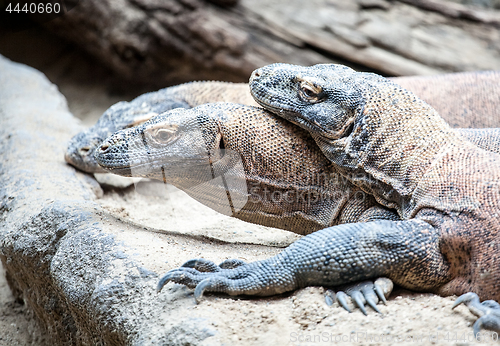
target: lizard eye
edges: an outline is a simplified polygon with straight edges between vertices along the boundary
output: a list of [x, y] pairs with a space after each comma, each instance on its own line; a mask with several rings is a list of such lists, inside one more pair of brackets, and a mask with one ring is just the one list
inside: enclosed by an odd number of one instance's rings
[[170, 129], [157, 129], [154, 134], [153, 137], [157, 142], [164, 144], [169, 143], [175, 136], [175, 131], [173, 131]]
[[321, 102], [323, 100], [324, 94], [323, 89], [318, 85], [314, 83], [312, 83], [308, 81], [301, 81], [299, 87], [299, 93], [302, 99], [308, 102], [313, 103]]

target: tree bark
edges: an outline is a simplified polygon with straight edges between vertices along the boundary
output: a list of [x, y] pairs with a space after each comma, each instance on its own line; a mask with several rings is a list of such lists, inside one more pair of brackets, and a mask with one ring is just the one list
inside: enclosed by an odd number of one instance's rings
[[[244, 82], [255, 68], [274, 62], [285, 62], [304, 65], [337, 62], [390, 75], [417, 75], [476, 70], [500, 69], [500, 34], [495, 20], [498, 10], [487, 15], [481, 10], [474, 10], [474, 20], [466, 16], [449, 16], [445, 10], [446, 2], [436, 10], [435, 1], [411, 0], [390, 1], [386, 0], [309, 0], [306, 5], [302, 0], [209, 0], [84, 0], [63, 16], [45, 24], [49, 29], [82, 47], [115, 71], [130, 80], [164, 86], [196, 79], [212, 79]], [[449, 3], [451, 10], [457, 11], [457, 5]], [[476, 18], [491, 18], [482, 21]]]

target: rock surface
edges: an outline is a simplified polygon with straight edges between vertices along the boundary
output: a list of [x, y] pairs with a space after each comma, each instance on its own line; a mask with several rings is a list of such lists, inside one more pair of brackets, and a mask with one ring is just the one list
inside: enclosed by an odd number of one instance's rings
[[[101, 189], [92, 179], [82, 175], [64, 163], [62, 156], [66, 141], [81, 128], [68, 111], [65, 100], [42, 74], [32, 69], [0, 58], [0, 106], [2, 149], [1, 154], [0, 179], [0, 257], [5, 267], [10, 285], [16, 295], [28, 304], [55, 344], [113, 345], [138, 343], [147, 338], [152, 338], [163, 344], [183, 344], [186, 338], [200, 341], [214, 334], [215, 330], [204, 321], [189, 316], [173, 319], [168, 327], [158, 316], [163, 312], [157, 306], [169, 306], [166, 295], [157, 295], [155, 289], [158, 275], [140, 263], [145, 251], [140, 254], [118, 235], [124, 233], [145, 233], [142, 241], [156, 243], [154, 234], [121, 222], [102, 210], [95, 200], [93, 189]], [[175, 334], [174, 330], [190, 330], [185, 334]]]

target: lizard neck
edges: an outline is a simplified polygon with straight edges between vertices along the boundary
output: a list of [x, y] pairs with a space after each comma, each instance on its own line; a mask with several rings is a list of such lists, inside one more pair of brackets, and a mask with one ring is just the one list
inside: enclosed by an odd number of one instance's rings
[[367, 95], [367, 102], [355, 121], [352, 133], [347, 137], [336, 140], [329, 144], [322, 145], [323, 148], [330, 146], [330, 159], [340, 166], [339, 168], [352, 182], [373, 195], [383, 205], [401, 210], [412, 198], [412, 194], [422, 177], [440, 154], [456, 139], [456, 135], [449, 126], [438, 114], [434, 109], [411, 93], [392, 84], [372, 89], [371, 95]]

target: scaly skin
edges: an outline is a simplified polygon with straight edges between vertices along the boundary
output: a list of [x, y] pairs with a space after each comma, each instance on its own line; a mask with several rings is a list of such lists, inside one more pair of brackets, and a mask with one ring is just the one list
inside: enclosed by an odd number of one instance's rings
[[500, 106], [500, 71], [479, 71], [477, 72], [467, 72], [429, 76], [419, 76], [390, 78], [395, 83], [410, 91], [429, 104], [454, 128], [500, 128], [500, 118], [497, 113]]
[[[371, 209], [369, 213], [365, 213], [363, 218], [359, 217], [360, 211], [368, 205], [373, 206], [373, 202], [370, 195], [368, 204], [356, 205], [349, 205], [345, 210], [351, 213], [344, 212], [342, 219], [333, 222], [329, 219], [324, 218], [325, 212], [318, 214], [318, 209], [330, 210], [333, 206], [323, 203], [320, 208], [316, 203], [315, 208], [309, 208], [306, 210], [302, 205], [300, 208], [280, 205], [266, 204], [253, 204], [251, 208], [245, 208], [232, 216], [234, 216], [250, 222], [287, 229], [302, 234], [306, 234], [321, 228], [337, 223], [366, 221], [377, 218], [394, 219], [394, 214], [389, 213], [378, 205]], [[271, 172], [267, 169], [261, 167], [257, 170], [260, 172], [260, 176], [254, 174], [253, 179], [247, 179], [247, 184], [251, 181], [259, 186], [261, 191], [267, 191], [271, 192], [276, 191], [276, 182], [269, 181], [269, 176]], [[489, 140], [483, 140], [489, 136], [488, 130], [460, 130], [475, 140], [489, 143]], [[216, 210], [221, 211], [221, 207], [217, 201], [207, 199], [206, 197], [210, 195], [210, 191], [204, 195], [200, 195], [198, 190], [196, 194], [190, 193], [195, 198]], [[230, 91], [234, 86], [230, 84], [208, 82], [206, 83], [199, 83], [199, 86], [209, 88], [214, 84], [220, 88], [222, 93], [226, 86]], [[151, 93], [142, 98], [142, 103], [143, 107], [150, 100], [154, 100], [157, 93]], [[184, 188], [194, 183], [184, 178], [184, 181], [176, 183], [178, 186], [182, 184]], [[175, 180], [179, 177], [185, 177], [186, 174], [180, 173], [169, 176], [169, 180]], [[134, 101], [128, 106], [129, 112], [123, 114], [133, 114], [134, 106]], [[300, 217], [289, 216], [300, 211]], [[290, 180], [286, 180], [285, 185], [290, 185]], [[322, 167], [321, 159], [319, 159], [319, 167]], [[317, 190], [318, 186], [314, 187], [307, 188]], [[118, 119], [120, 114], [115, 112], [115, 115]], [[165, 176], [157, 177], [159, 179], [165, 179]], [[258, 167], [258, 163], [253, 162], [254, 166]], [[243, 147], [240, 141], [239, 150]], [[269, 155], [272, 160], [273, 156], [271, 152]], [[253, 145], [259, 147], [251, 142], [250, 147]], [[268, 179], [262, 179], [265, 175]], [[259, 196], [261, 200], [266, 199]], [[290, 152], [295, 151], [289, 148]], [[352, 218], [357, 215], [359, 218]], [[276, 140], [271, 140], [271, 142], [276, 142]], [[182, 92], [186, 92], [185, 88]], [[324, 189], [323, 185], [320, 189]], [[362, 308], [362, 304], [358, 305]], [[367, 216], [371, 213], [370, 217]]]
[[[266, 217], [270, 217], [272, 221], [281, 220], [288, 221], [277, 225], [289, 230], [291, 225], [297, 225], [293, 230], [301, 234], [309, 233], [304, 228], [303, 215], [314, 217], [318, 225], [333, 224], [369, 220], [373, 215], [373, 210], [382, 209], [372, 201], [364, 206], [364, 214], [356, 200], [335, 199], [335, 191], [351, 190], [352, 186], [320, 184], [325, 181], [314, 179], [315, 176], [324, 176], [326, 171], [331, 177], [335, 172], [330, 169], [326, 160], [311, 142], [311, 138], [294, 126], [257, 108], [233, 104], [207, 104], [190, 110], [178, 109], [161, 115], [138, 127], [118, 132], [105, 141], [97, 152], [96, 160], [104, 167], [112, 172], [128, 176], [140, 176], [170, 181], [183, 190], [213, 177], [205, 173], [213, 170], [221, 172], [230, 180], [232, 172], [215, 167], [224, 167], [224, 155], [216, 151], [223, 142], [225, 150], [233, 150], [242, 157], [246, 181], [249, 187], [256, 184], [266, 184], [270, 191], [277, 191], [277, 186], [284, 186], [290, 191], [321, 189], [328, 198], [322, 203], [310, 205], [308, 210], [303, 209], [304, 204], [296, 203], [275, 206], [250, 203], [233, 216], [252, 222], [267, 224]], [[195, 282], [213, 274], [222, 275], [232, 270], [238, 279], [240, 271], [249, 270], [257, 264], [243, 264], [234, 269], [220, 268], [208, 261], [202, 263], [216, 269], [206, 270], [196, 260], [194, 266], [186, 264], [180, 269], [170, 273], [161, 281], [160, 286], [170, 280], [193, 286]], [[369, 248], [378, 254], [405, 231], [399, 226], [389, 232], [378, 229], [373, 236], [381, 239], [367, 239], [367, 245], [360, 250], [353, 248], [354, 254], [334, 253], [340, 262], [354, 261], [356, 252], [362, 252]], [[326, 285], [336, 285], [356, 281], [360, 278], [349, 271], [344, 275], [323, 283]], [[330, 228], [319, 232], [328, 236], [332, 232], [342, 239], [353, 239], [352, 228], [337, 229]], [[264, 293], [260, 292], [258, 287], [250, 286], [246, 294], [270, 294], [281, 292], [283, 287], [268, 284]], [[305, 242], [321, 249], [326, 245], [317, 242], [324, 238], [319, 235]], [[220, 289], [219, 284], [200, 287], [195, 295], [198, 299], [204, 290]], [[241, 287], [234, 290], [229, 281], [223, 285], [231, 294], [242, 294]], [[284, 251], [284, 258], [301, 256], [292, 247]], [[384, 275], [390, 273], [394, 275], [397, 271], [391, 266], [387, 272], [374, 271], [373, 274]], [[305, 283], [299, 282], [293, 285], [287, 283], [286, 290], [303, 287]], [[423, 247], [436, 246], [436, 238], [429, 238], [434, 242], [420, 242]], [[316, 214], [322, 210], [336, 211], [324, 218], [324, 214]], [[401, 265], [406, 269], [415, 263], [402, 261]], [[195, 275], [191, 281], [185, 281], [186, 272]], [[297, 273], [307, 278], [310, 274], [307, 270]], [[297, 174], [304, 170], [309, 173], [304, 177]], [[313, 171], [319, 163], [326, 163], [317, 170]], [[413, 232], [413, 237], [422, 237], [422, 234]], [[293, 160], [300, 153], [303, 160]], [[282, 176], [288, 166], [289, 174]], [[324, 261], [328, 261], [328, 255], [324, 255]], [[209, 272], [197, 276], [197, 272]], [[242, 195], [247, 192], [235, 191]], [[416, 228], [426, 227], [425, 223]], [[411, 253], [419, 250], [411, 248]], [[290, 219], [288, 215], [297, 215]], [[419, 232], [426, 234], [427, 230]]]
[[[378, 202], [390, 208], [395, 208], [403, 221], [397, 223], [408, 232], [414, 232], [422, 227], [420, 232], [428, 246], [424, 252], [411, 254], [422, 261], [389, 278], [401, 285], [412, 289], [432, 291], [442, 295], [464, 294], [472, 290], [482, 299], [500, 299], [500, 252], [495, 244], [500, 240], [500, 155], [483, 150], [452, 130], [434, 109], [411, 93], [392, 82], [375, 74], [359, 73], [340, 65], [320, 65], [305, 67], [281, 64], [275, 64], [254, 71], [250, 83], [252, 94], [260, 105], [309, 131], [321, 149], [343, 176], [376, 198]], [[366, 232], [372, 232], [373, 223], [352, 225]], [[386, 249], [400, 260], [404, 253], [393, 249]], [[404, 242], [403, 233], [397, 244], [403, 247], [412, 245]], [[370, 255], [370, 259], [383, 266], [380, 260]], [[496, 143], [489, 144], [495, 149]]]
[[[397, 219], [397, 215], [376, 203], [372, 196], [367, 195], [338, 176], [307, 132], [261, 109], [245, 105], [216, 103], [203, 105], [190, 110], [179, 109], [164, 113], [137, 127], [117, 132], [105, 141], [96, 152], [96, 161], [108, 171], [125, 176], [146, 177], [170, 182], [204, 204], [218, 211], [228, 213], [228, 204], [250, 194], [250, 200], [240, 209], [231, 211], [231, 216], [253, 223], [281, 228], [301, 234], [306, 234], [332, 225], [381, 219], [392, 220]], [[364, 313], [364, 300], [372, 307], [392, 291], [392, 286], [380, 281], [347, 290], [348, 294], [356, 297], [355, 301]], [[244, 184], [230, 190], [218, 176], [229, 181], [244, 179]], [[201, 271], [208, 271], [206, 262], [197, 259], [192, 265], [183, 265]], [[228, 164], [234, 156], [241, 158], [242, 171], [234, 171], [235, 162]], [[210, 262], [208, 266], [217, 269], [229, 269], [226, 264], [218, 266]], [[339, 292], [338, 299], [341, 304], [345, 299]], [[192, 188], [205, 183], [205, 188]]]
[[[250, 94], [247, 84], [239, 84], [207, 81], [188, 83], [145, 94], [129, 102], [120, 102], [108, 109], [94, 126], [78, 134], [70, 141], [65, 157], [67, 162], [81, 170], [90, 173], [103, 172], [94, 159], [95, 148], [105, 139], [116, 131], [138, 125], [165, 111], [179, 107], [184, 108], [190, 108], [204, 103], [215, 102], [233, 102], [248, 105], [256, 105]], [[495, 113], [500, 106], [500, 101], [497, 96], [500, 92], [500, 72], [469, 72], [434, 76], [395, 77], [394, 81], [411, 91], [436, 108], [442, 117], [456, 128], [464, 128], [500, 127], [500, 117], [495, 117]]]

